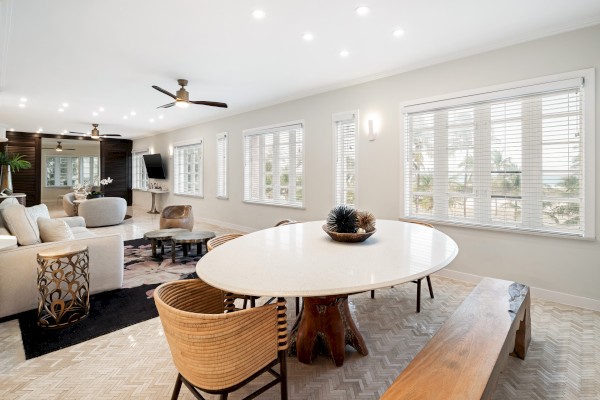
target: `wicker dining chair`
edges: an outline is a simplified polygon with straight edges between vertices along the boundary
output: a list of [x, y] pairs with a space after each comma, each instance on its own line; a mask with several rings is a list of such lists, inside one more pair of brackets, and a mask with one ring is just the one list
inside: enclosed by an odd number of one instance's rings
[[[276, 227], [283, 226], [285, 225], [301, 223], [301, 221], [298, 221], [287, 219], [278, 222], [273, 226]], [[300, 298], [296, 296], [295, 301], [295, 307], [296, 315], [298, 315], [300, 311]]]
[[[218, 236], [207, 241], [207, 251], [211, 252], [215, 248], [229, 241], [240, 237], [244, 235], [240, 233], [232, 233], [230, 234], [226, 234]], [[243, 309], [246, 309], [249, 299], [250, 303], [250, 307], [255, 307], [256, 301], [259, 297], [247, 295], [243, 295], [233, 294], [234, 297], [243, 299]]]
[[[423, 278], [418, 279], [411, 281], [417, 284], [417, 293], [416, 312], [420, 314], [421, 292], [421, 282]], [[436, 229], [431, 224], [419, 221], [403, 220], [401, 221], [411, 223], [422, 225], [432, 229]], [[425, 277], [427, 282], [430, 296], [433, 300], [434, 297], [431, 280], [429, 274]], [[371, 290], [371, 298], [374, 299], [375, 297], [375, 290]]]
[[[287, 378], [286, 355], [288, 344], [285, 299], [281, 298], [276, 303], [236, 312], [225, 312], [233, 300], [226, 298], [223, 292], [198, 279], [189, 279], [170, 282], [160, 285], [154, 292], [154, 297], [164, 331], [178, 375], [171, 399], [176, 400], [183, 383], [197, 399], [204, 399], [198, 390], [213, 394], [220, 394], [222, 399], [227, 399], [228, 393], [235, 391], [267, 371], [275, 378], [247, 398], [253, 398], [279, 383], [282, 399], [287, 399]], [[281, 365], [278, 373], [274, 368], [277, 364]]]

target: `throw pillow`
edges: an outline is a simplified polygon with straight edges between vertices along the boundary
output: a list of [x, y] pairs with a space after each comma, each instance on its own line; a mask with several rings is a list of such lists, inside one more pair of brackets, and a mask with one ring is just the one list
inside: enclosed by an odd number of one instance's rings
[[27, 207], [26, 209], [29, 215], [30, 215], [34, 222], [36, 222], [38, 218], [42, 217], [43, 218], [50, 218], [49, 212], [47, 206], [44, 204], [34, 205], [36, 206]]
[[37, 223], [39, 228], [41, 240], [45, 243], [48, 242], [53, 242], [65, 240], [71, 240], [75, 238], [72, 231], [65, 221], [57, 219], [53, 219], [41, 217], [37, 218]]
[[19, 203], [16, 198], [7, 198], [0, 202], [0, 228], [5, 228], [5, 224], [4, 221], [2, 217], [2, 210], [10, 205], [15, 204], [19, 204]]
[[28, 213], [25, 207], [20, 204], [12, 204], [2, 209], [1, 213], [5, 223], [6, 228], [10, 231], [12, 235], [16, 236], [19, 245], [28, 245], [40, 243], [40, 239], [38, 226]]

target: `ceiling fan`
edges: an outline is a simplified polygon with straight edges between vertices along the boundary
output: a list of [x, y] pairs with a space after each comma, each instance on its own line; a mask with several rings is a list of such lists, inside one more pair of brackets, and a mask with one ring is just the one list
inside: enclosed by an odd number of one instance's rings
[[228, 107], [226, 103], [207, 101], [189, 101], [189, 94], [185, 87], [189, 82], [185, 79], [178, 79], [177, 81], [181, 88], [177, 91], [175, 95], [157, 86], [153, 85], [152, 87], [157, 90], [167, 95], [175, 100], [174, 102], [170, 103], [157, 107], [158, 108], [168, 108], [174, 106], [174, 105], [183, 108], [187, 108], [191, 104], [204, 105], [224, 108]]
[[60, 152], [64, 150], [67, 151], [73, 151], [77, 149], [71, 148], [63, 148], [61, 144], [61, 141], [57, 141], [57, 145], [56, 147], [52, 147], [44, 148], [42, 149], [53, 150]]
[[93, 138], [108, 137], [119, 137], [122, 135], [118, 134], [100, 134], [99, 130], [98, 129], [99, 124], [92, 124], [93, 128], [90, 133], [75, 132], [71, 131], [68, 133], [90, 136]]

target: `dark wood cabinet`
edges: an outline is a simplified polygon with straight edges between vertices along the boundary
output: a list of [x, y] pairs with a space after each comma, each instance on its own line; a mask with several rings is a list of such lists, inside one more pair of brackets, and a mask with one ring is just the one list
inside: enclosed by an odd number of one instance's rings
[[41, 189], [41, 138], [24, 134], [19, 134], [12, 132], [7, 132], [8, 142], [2, 143], [2, 151], [8, 150], [9, 153], [17, 153], [23, 155], [25, 160], [31, 162], [31, 168], [12, 173], [13, 192], [17, 193], [26, 193], [26, 205], [29, 206], [35, 205], [40, 203]]

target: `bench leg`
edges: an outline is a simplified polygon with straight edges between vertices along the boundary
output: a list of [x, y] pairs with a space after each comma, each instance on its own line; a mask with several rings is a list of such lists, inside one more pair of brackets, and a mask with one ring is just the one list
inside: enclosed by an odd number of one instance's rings
[[416, 281], [417, 285], [417, 295], [416, 312], [420, 314], [421, 293], [421, 283], [422, 279], [419, 279]]
[[513, 355], [521, 359], [525, 359], [526, 354], [531, 340], [531, 327], [530, 304], [530, 298], [528, 293], [525, 302], [525, 307], [523, 318], [520, 322], [518, 330], [516, 331], [515, 340], [515, 345], [514, 350], [512, 354]]

